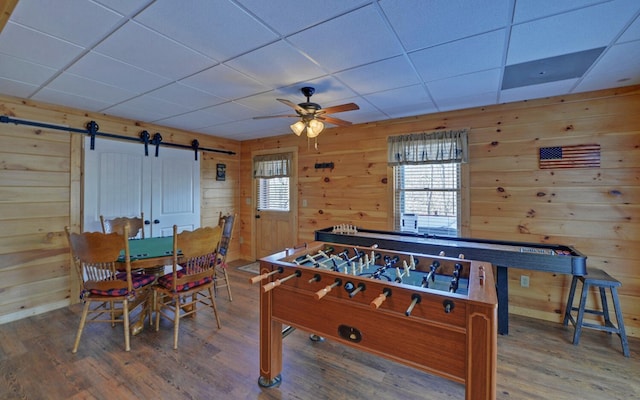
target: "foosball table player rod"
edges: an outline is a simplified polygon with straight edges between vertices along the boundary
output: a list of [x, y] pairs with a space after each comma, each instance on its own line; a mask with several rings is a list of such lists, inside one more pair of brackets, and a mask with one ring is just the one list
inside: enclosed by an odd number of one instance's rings
[[299, 277], [303, 274], [300, 270], [296, 270], [295, 272], [288, 276], [284, 278], [275, 280], [266, 284], [262, 287], [264, 293], [265, 293], [271, 290], [285, 282], [295, 277]]
[[387, 288], [385, 288], [381, 294], [372, 301], [371, 300], [370, 307], [373, 309], [378, 309], [387, 298], [391, 296], [391, 289]]
[[283, 267], [279, 267], [279, 268], [270, 272], [266, 273], [253, 277], [249, 280], [251, 284], [254, 284], [273, 275], [277, 273], [281, 273], [285, 270], [284, 269]]
[[322, 298], [334, 288], [341, 285], [342, 281], [340, 278], [336, 278], [333, 284], [329, 285], [322, 289], [316, 292], [314, 296], [316, 300], [320, 300]]

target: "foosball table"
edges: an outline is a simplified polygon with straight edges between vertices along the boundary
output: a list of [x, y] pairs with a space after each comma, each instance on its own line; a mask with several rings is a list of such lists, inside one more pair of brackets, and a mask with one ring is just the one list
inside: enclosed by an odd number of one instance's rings
[[[260, 259], [260, 274], [251, 279], [251, 283], [260, 283], [260, 376], [258, 382], [262, 387], [270, 387], [281, 383], [283, 336], [283, 326], [300, 329], [312, 333], [311, 338], [325, 338], [464, 384], [467, 400], [495, 399], [497, 351], [497, 300], [491, 263], [465, 259], [461, 253], [452, 256], [442, 253], [436, 255], [390, 250], [383, 248], [345, 245], [316, 241], [297, 249], [290, 249]], [[400, 340], [409, 336], [416, 340]]]

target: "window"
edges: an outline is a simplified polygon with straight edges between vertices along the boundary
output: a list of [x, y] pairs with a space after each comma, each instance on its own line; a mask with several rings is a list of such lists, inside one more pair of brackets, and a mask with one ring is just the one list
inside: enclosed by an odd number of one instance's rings
[[466, 130], [459, 131], [446, 131], [390, 137], [388, 141], [389, 149], [389, 165], [393, 167], [394, 193], [394, 230], [441, 236], [459, 236], [461, 225], [461, 191], [462, 185], [461, 163], [466, 162], [467, 144]]
[[258, 199], [257, 210], [283, 211], [290, 211], [290, 187], [289, 176], [291, 168], [291, 161], [292, 157], [290, 153], [255, 156], [254, 161], [254, 176], [256, 179], [257, 201]]
[[458, 236], [459, 229], [458, 224], [460, 211], [460, 163], [444, 163], [438, 164], [400, 165], [394, 167], [395, 197], [395, 230], [442, 236]]

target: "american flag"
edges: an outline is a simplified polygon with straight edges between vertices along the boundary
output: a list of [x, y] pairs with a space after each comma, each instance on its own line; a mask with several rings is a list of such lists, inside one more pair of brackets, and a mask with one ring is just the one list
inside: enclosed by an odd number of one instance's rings
[[562, 146], [554, 147], [544, 147], [539, 149], [539, 169], [565, 168], [600, 168], [600, 144], [585, 144], [583, 145]]

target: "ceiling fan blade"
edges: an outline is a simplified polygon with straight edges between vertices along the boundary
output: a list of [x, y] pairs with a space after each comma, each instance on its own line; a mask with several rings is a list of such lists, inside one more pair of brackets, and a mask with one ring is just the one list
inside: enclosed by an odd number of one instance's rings
[[347, 103], [341, 105], [325, 108], [318, 111], [317, 114], [329, 114], [343, 112], [347, 111], [358, 110], [359, 108], [358, 104], [352, 103]]
[[351, 122], [336, 118], [323, 115], [317, 115], [316, 118], [323, 121], [339, 126], [347, 126], [352, 124]]
[[295, 115], [289, 114], [291, 115], [277, 115], [265, 116], [261, 116], [253, 117], [253, 119], [260, 119], [277, 118], [285, 117], [289, 118], [294, 117], [298, 118], [299, 116], [300, 115]]
[[279, 101], [293, 108], [299, 113], [302, 115], [304, 115], [308, 114], [308, 111], [307, 110], [292, 102], [288, 100], [284, 99], [276, 99]]

